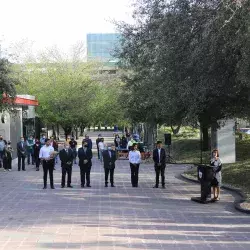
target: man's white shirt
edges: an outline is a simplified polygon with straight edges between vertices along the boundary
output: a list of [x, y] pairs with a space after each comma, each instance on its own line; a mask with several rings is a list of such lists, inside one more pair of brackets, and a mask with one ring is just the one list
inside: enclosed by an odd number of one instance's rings
[[50, 158], [51, 151], [52, 152], [54, 151], [54, 148], [51, 146], [47, 146], [45, 145], [40, 149], [39, 158], [41, 159], [45, 159]]
[[100, 150], [104, 150], [105, 148], [105, 144], [103, 142], [99, 142], [98, 145], [98, 146]]

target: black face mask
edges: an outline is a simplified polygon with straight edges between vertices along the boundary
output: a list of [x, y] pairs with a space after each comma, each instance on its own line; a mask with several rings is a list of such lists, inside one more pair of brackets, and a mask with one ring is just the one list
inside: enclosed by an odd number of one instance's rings
[[0, 138], [0, 140], [3, 140], [3, 138]]

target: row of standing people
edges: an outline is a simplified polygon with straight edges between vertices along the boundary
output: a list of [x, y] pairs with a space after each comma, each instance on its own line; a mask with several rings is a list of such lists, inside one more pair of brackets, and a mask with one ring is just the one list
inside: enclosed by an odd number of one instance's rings
[[[90, 182], [90, 176], [92, 164], [92, 156], [93, 158], [92, 150], [89, 146], [87, 140], [84, 140], [81, 148], [79, 148], [78, 153], [80, 172], [81, 183], [81, 187], [84, 189], [85, 183], [87, 187], [91, 187]], [[105, 187], [108, 187], [108, 178], [112, 187], [115, 187], [114, 182], [114, 173], [117, 156], [115, 144], [108, 144], [102, 151], [103, 164], [105, 176]], [[63, 149], [59, 152], [59, 156], [61, 161], [62, 173], [61, 187], [64, 188], [65, 186], [65, 178], [66, 174], [68, 175], [67, 184], [68, 187], [72, 187], [71, 184], [72, 167], [73, 157], [73, 151], [66, 142]], [[165, 151], [162, 147], [162, 143], [159, 141], [157, 144], [157, 149], [154, 150], [153, 157], [155, 162], [156, 182], [154, 188], [158, 188], [159, 184], [159, 176], [161, 175], [162, 188], [165, 188], [165, 177], [166, 159], [166, 155]], [[137, 148], [137, 144], [134, 143], [130, 152], [129, 153], [129, 162], [131, 173], [131, 181], [132, 187], [138, 187], [139, 173], [139, 169], [141, 161], [141, 155]]]

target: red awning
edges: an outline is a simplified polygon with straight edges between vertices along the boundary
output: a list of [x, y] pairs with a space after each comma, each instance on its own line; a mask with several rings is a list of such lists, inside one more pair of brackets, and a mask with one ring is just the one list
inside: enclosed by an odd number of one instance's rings
[[32, 106], [38, 106], [38, 100], [34, 100], [26, 99], [27, 98], [16, 97], [14, 103], [17, 105]]
[[[15, 105], [28, 106], [37, 106], [39, 105], [38, 100], [32, 100], [20, 97], [16, 97], [14, 100], [14, 103]], [[6, 103], [12, 103], [13, 101], [11, 98], [7, 97], [5, 96], [7, 95], [3, 95], [3, 102]]]

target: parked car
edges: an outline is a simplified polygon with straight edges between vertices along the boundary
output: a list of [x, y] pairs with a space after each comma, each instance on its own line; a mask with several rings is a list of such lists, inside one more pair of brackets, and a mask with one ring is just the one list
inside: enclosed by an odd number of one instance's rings
[[240, 132], [250, 135], [250, 128], [239, 128], [238, 132]]

